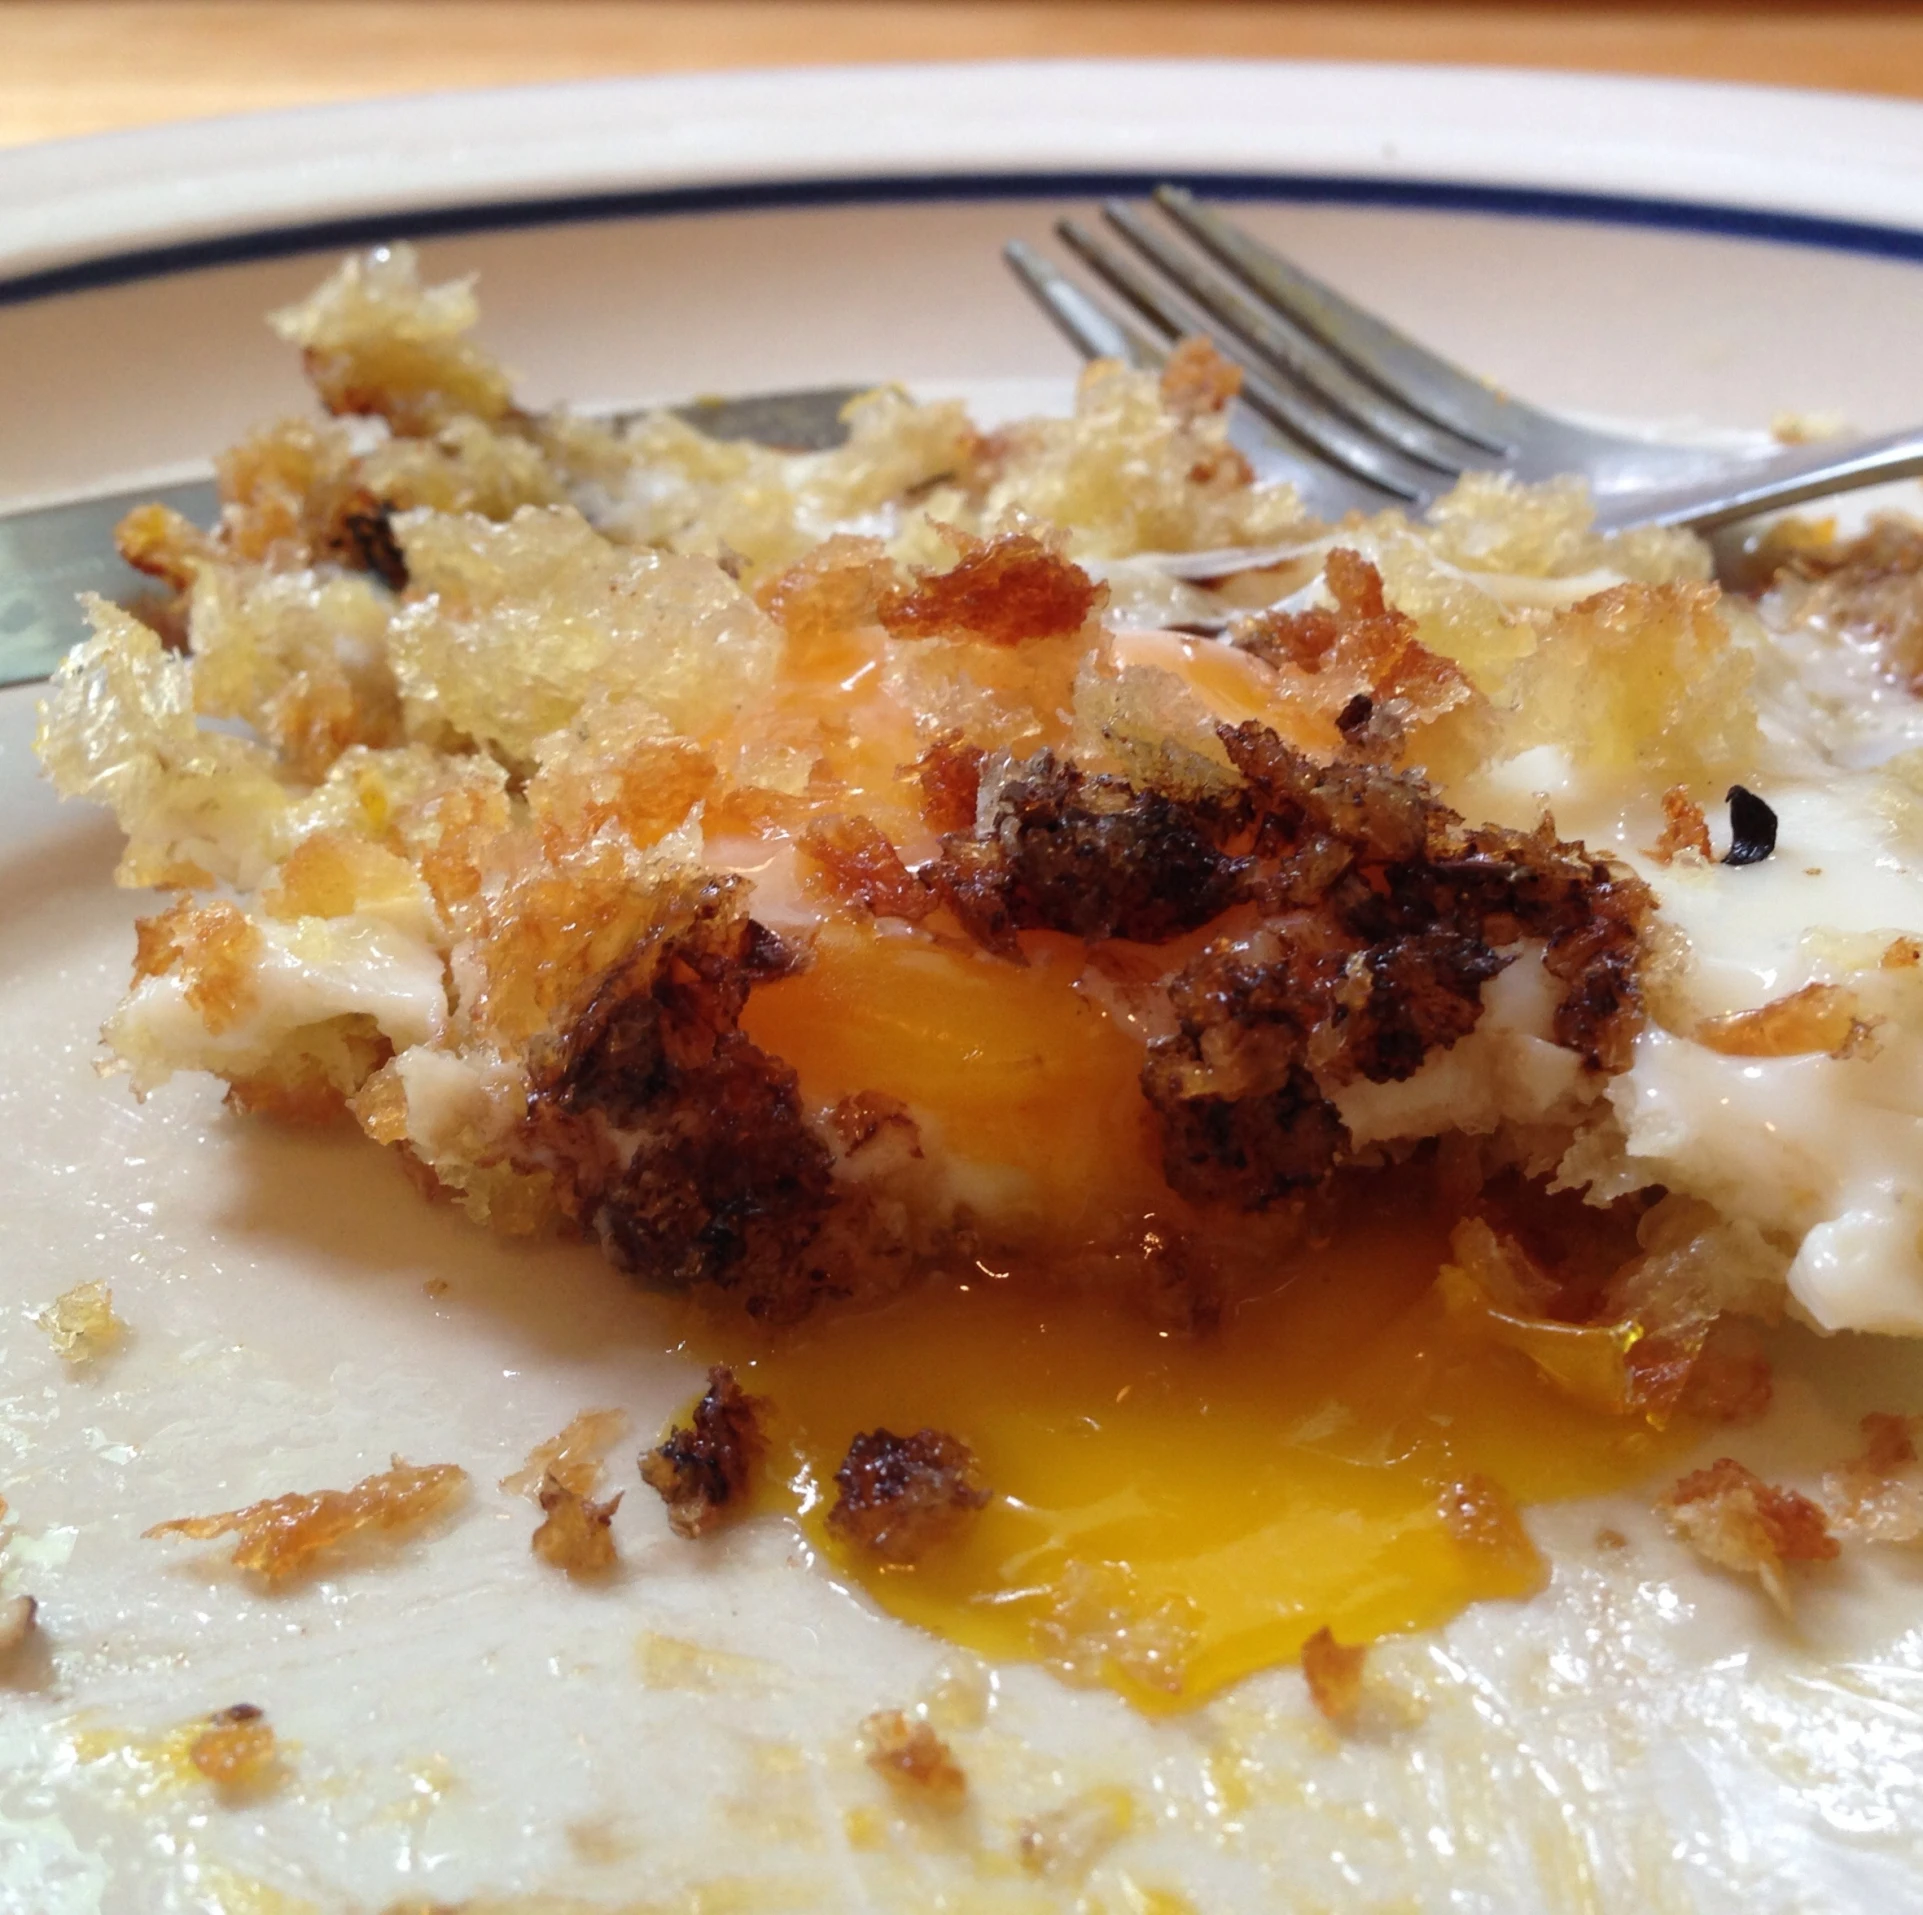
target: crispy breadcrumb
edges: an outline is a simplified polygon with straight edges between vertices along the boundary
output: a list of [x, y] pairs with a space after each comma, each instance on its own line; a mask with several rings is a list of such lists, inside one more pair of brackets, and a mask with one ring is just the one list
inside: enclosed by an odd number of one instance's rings
[[1176, 417], [1188, 420], [1223, 411], [1238, 394], [1243, 382], [1242, 368], [1224, 356], [1211, 339], [1192, 334], [1180, 340], [1164, 362], [1159, 375], [1159, 391], [1166, 406]]
[[1050, 1607], [1030, 1628], [1037, 1654], [1062, 1678], [1079, 1686], [1093, 1686], [1116, 1674], [1147, 1689], [1176, 1695], [1182, 1690], [1196, 1641], [1198, 1616], [1194, 1604], [1181, 1595], [1146, 1596], [1125, 1564], [1094, 1564], [1072, 1560], [1050, 1591]]
[[256, 1792], [274, 1780], [281, 1765], [276, 1735], [259, 1707], [243, 1702], [216, 1712], [187, 1748], [187, 1759], [200, 1774], [226, 1792]]
[[912, 1563], [952, 1535], [991, 1499], [971, 1449], [949, 1433], [926, 1428], [906, 1438], [879, 1428], [855, 1437], [835, 1475], [838, 1497], [827, 1518], [830, 1529], [845, 1542], [891, 1563]]
[[1713, 848], [1704, 812], [1690, 795], [1686, 786], [1676, 785], [1664, 792], [1662, 800], [1665, 824], [1663, 833], [1648, 855], [1657, 862], [1667, 865], [1686, 852], [1708, 861], [1713, 855]]
[[642, 1455], [639, 1466], [643, 1481], [663, 1498], [671, 1528], [688, 1540], [702, 1536], [744, 1511], [767, 1441], [762, 1425], [767, 1407], [763, 1399], [742, 1392], [731, 1369], [719, 1364], [709, 1370], [707, 1389], [695, 1406], [689, 1424], [673, 1426], [659, 1447]]
[[1824, 1502], [1833, 1525], [1846, 1535], [1872, 1541], [1906, 1544], [1923, 1539], [1923, 1463], [1919, 1463], [1916, 1439], [1923, 1430], [1923, 1418], [1874, 1411], [1861, 1420], [1866, 1447], [1860, 1456], [1824, 1474]]
[[1366, 1644], [1340, 1645], [1326, 1624], [1304, 1642], [1301, 1653], [1302, 1669], [1314, 1707], [1326, 1720], [1341, 1726], [1353, 1720], [1362, 1698], [1363, 1674], [1368, 1652]]
[[176, 1519], [150, 1527], [142, 1534], [150, 1539], [178, 1533], [200, 1541], [238, 1532], [239, 1539], [229, 1560], [273, 1584], [314, 1568], [319, 1558], [360, 1532], [400, 1530], [420, 1525], [446, 1508], [463, 1489], [467, 1473], [456, 1465], [410, 1466], [396, 1456], [388, 1470], [363, 1479], [348, 1490], [288, 1493], [213, 1516]]
[[590, 1500], [550, 1473], [544, 1478], [537, 1497], [545, 1518], [532, 1534], [531, 1549], [541, 1559], [577, 1578], [605, 1574], [618, 1560], [610, 1523], [622, 1500], [622, 1492], [601, 1501]]
[[71, 1287], [37, 1315], [34, 1321], [45, 1331], [57, 1354], [75, 1367], [86, 1365], [112, 1350], [127, 1335], [127, 1325], [113, 1310], [111, 1287], [102, 1279]]
[[876, 616], [892, 636], [901, 640], [960, 635], [1006, 646], [1078, 632], [1106, 600], [1106, 589], [1034, 533], [1014, 532], [983, 541], [961, 533], [948, 534], [961, 555], [947, 571], [923, 573], [913, 584], [894, 587], [880, 595]]
[[1791, 1589], [1784, 1572], [1787, 1563], [1828, 1561], [1838, 1556], [1839, 1546], [1820, 1507], [1798, 1492], [1769, 1485], [1736, 1460], [1723, 1456], [1707, 1468], [1686, 1474], [1656, 1504], [1673, 1530], [1703, 1560], [1735, 1572], [1755, 1575], [1780, 1611], [1788, 1615], [1792, 1609]]
[[959, 1807], [967, 1794], [967, 1778], [946, 1743], [927, 1722], [897, 1710], [882, 1710], [868, 1716], [861, 1725], [867, 1764], [904, 1798], [947, 1810]]
[[560, 1433], [534, 1446], [523, 1465], [500, 1481], [499, 1488], [511, 1494], [539, 1497], [549, 1478], [580, 1497], [600, 1485], [606, 1452], [629, 1433], [630, 1419], [626, 1410], [618, 1409], [585, 1410], [574, 1416]]

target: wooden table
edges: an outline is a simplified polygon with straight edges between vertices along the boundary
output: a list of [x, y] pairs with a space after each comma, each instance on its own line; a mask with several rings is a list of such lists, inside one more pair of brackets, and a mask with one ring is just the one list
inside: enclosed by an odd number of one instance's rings
[[1850, 7], [1769, 4], [1621, 5], [1280, 4], [1257, 0], [683, 0], [0, 0], [0, 145], [175, 119], [429, 89], [725, 67], [1107, 54], [1376, 59], [1540, 66], [1839, 88], [1923, 98], [1923, 10], [1913, 5]]

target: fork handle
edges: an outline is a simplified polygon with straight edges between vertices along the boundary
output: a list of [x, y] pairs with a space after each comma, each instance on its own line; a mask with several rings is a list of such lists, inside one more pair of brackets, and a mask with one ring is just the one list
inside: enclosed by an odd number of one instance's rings
[[1605, 533], [1645, 524], [1675, 525], [1705, 533], [1761, 513], [1867, 486], [1923, 475], [1923, 428], [1844, 445], [1819, 444], [1771, 457], [1755, 465], [1726, 470], [1708, 478], [1681, 485], [1621, 493], [1598, 501], [1596, 527]]

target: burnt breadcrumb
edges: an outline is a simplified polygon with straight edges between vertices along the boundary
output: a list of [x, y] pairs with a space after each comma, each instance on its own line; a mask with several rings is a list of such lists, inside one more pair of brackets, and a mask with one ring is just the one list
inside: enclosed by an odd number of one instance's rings
[[784, 946], [740, 911], [735, 887], [725, 880], [706, 886], [685, 928], [663, 946], [647, 945], [605, 976], [535, 1082], [531, 1111], [552, 1114], [583, 1180], [578, 1202], [612, 1262], [657, 1287], [677, 1290], [700, 1284], [741, 1292], [756, 1313], [780, 1315], [811, 1302], [805, 1256], [831, 1203], [830, 1152], [804, 1121], [795, 1072], [754, 1045], [737, 1027], [751, 986], [791, 962]]
[[743, 1510], [754, 1471], [767, 1447], [761, 1422], [766, 1402], [741, 1390], [730, 1368], [718, 1364], [709, 1371], [707, 1390], [696, 1405], [689, 1425], [672, 1427], [662, 1445], [642, 1455], [639, 1466], [643, 1481], [663, 1498], [674, 1533], [690, 1540], [704, 1535]]
[[891, 1563], [911, 1563], [949, 1536], [990, 1500], [974, 1455], [965, 1443], [948, 1433], [926, 1428], [907, 1438], [879, 1429], [856, 1436], [835, 1476], [839, 1497], [828, 1518], [829, 1527], [843, 1540]]
[[1528, 935], [1546, 941], [1545, 966], [1562, 987], [1552, 1028], [1592, 1071], [1623, 1068], [1641, 1018], [1635, 973], [1652, 896], [1637, 879], [1540, 830], [1530, 834], [1468, 827], [1414, 776], [1363, 765], [1319, 766], [1253, 722], [1220, 734], [1246, 785], [1245, 810], [1234, 826], [1252, 848], [1242, 888], [1264, 913], [1254, 930], [1216, 940], [1168, 984], [1177, 1030], [1151, 1044], [1142, 1087], [1164, 1122], [1166, 1176], [1179, 1193], [1259, 1210], [1324, 1179], [1343, 1158], [1348, 1139], [1326, 1090], [1356, 1080], [1401, 1081], [1476, 1028], [1483, 986], [1511, 961], [1502, 948]]
[[1244, 866], [1213, 843], [1222, 822], [1207, 806], [1132, 787], [1120, 778], [1087, 774], [1045, 751], [1015, 770], [1000, 786], [986, 837], [950, 835], [927, 876], [965, 925], [987, 948], [1008, 955], [1015, 952], [1014, 932], [1025, 929], [1054, 930], [1090, 939], [1122, 938], [1156, 944], [1207, 923], [1235, 900]]

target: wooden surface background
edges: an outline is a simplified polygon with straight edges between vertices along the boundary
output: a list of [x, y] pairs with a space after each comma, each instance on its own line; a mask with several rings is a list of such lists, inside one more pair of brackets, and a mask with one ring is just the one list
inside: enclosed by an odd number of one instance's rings
[[656, 0], [0, 0], [0, 145], [172, 119], [420, 90], [725, 67], [1082, 55], [1342, 58], [1539, 66], [1836, 88], [1923, 98], [1923, 5], [1619, 4], [1615, 5], [1289, 4], [1281, 0]]

